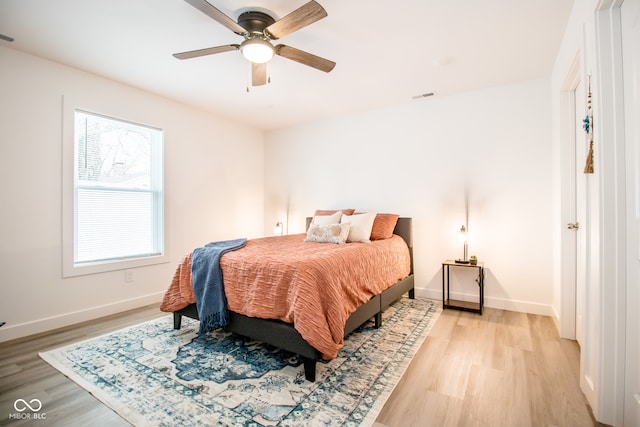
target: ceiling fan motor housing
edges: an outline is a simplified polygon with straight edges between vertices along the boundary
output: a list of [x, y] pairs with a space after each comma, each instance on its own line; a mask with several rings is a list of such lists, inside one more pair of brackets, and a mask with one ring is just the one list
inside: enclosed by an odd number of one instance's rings
[[247, 30], [251, 34], [260, 33], [258, 34], [263, 34], [265, 28], [274, 23], [275, 23], [275, 19], [265, 13], [256, 11], [248, 11], [241, 14], [238, 18], [238, 24]]

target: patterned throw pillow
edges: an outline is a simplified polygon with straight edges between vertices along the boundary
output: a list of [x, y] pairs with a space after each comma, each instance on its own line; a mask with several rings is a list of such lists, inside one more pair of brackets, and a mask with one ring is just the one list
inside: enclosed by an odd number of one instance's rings
[[311, 224], [307, 233], [305, 240], [305, 242], [333, 243], [338, 244], [344, 244], [349, 234], [350, 224], [346, 223], [347, 224], [331, 224], [327, 225]]

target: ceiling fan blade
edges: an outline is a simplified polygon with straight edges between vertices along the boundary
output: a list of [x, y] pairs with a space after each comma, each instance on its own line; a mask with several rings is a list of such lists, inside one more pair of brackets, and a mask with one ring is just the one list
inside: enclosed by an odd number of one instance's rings
[[241, 26], [232, 19], [223, 13], [205, 0], [184, 0], [189, 4], [207, 15], [222, 25], [226, 27], [235, 33], [241, 35], [247, 34], [247, 30]]
[[315, 22], [327, 16], [327, 13], [323, 7], [315, 1], [312, 0], [269, 26], [265, 30], [266, 34], [273, 40], [281, 38]]
[[179, 53], [173, 54], [174, 57], [181, 60], [193, 58], [203, 56], [231, 51], [239, 49], [240, 45], [234, 44], [226, 45], [196, 50]]
[[275, 46], [274, 50], [276, 54], [283, 57], [317, 69], [328, 73], [335, 67], [336, 63], [321, 57], [309, 53], [292, 47], [280, 44], [280, 45]]
[[252, 86], [259, 86], [267, 84], [267, 63], [252, 63]]

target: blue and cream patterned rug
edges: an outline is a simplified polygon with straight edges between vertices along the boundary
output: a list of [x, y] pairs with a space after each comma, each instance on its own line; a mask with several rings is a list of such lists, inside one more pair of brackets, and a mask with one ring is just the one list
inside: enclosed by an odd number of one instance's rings
[[100, 337], [39, 354], [42, 358], [135, 426], [213, 425], [244, 426], [361, 426], [372, 425], [381, 409], [440, 314], [440, 306], [435, 300], [402, 298], [384, 311], [382, 328], [375, 329], [371, 321], [349, 335], [336, 359], [317, 364], [317, 378], [315, 383], [306, 382], [301, 360], [295, 355], [219, 330], [201, 338], [197, 337], [198, 322], [184, 317], [181, 330], [174, 330], [171, 315]]

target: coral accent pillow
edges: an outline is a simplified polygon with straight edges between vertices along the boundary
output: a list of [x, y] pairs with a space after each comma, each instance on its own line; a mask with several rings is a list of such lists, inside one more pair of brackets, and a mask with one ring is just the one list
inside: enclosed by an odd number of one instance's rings
[[311, 224], [307, 233], [305, 240], [305, 242], [332, 243], [339, 244], [344, 244], [349, 234], [350, 226], [349, 222], [344, 224], [333, 224], [325, 225]]
[[375, 218], [373, 223], [370, 240], [381, 240], [391, 238], [399, 217], [399, 215], [395, 214], [378, 213]]
[[370, 242], [371, 232], [376, 213], [362, 213], [364, 214], [343, 215], [341, 219], [341, 223], [350, 223], [351, 225], [347, 242]]
[[353, 215], [355, 211], [355, 209], [344, 209], [340, 210], [316, 210], [314, 214], [314, 216], [321, 216], [330, 215], [334, 214], [339, 211], [346, 215]]

